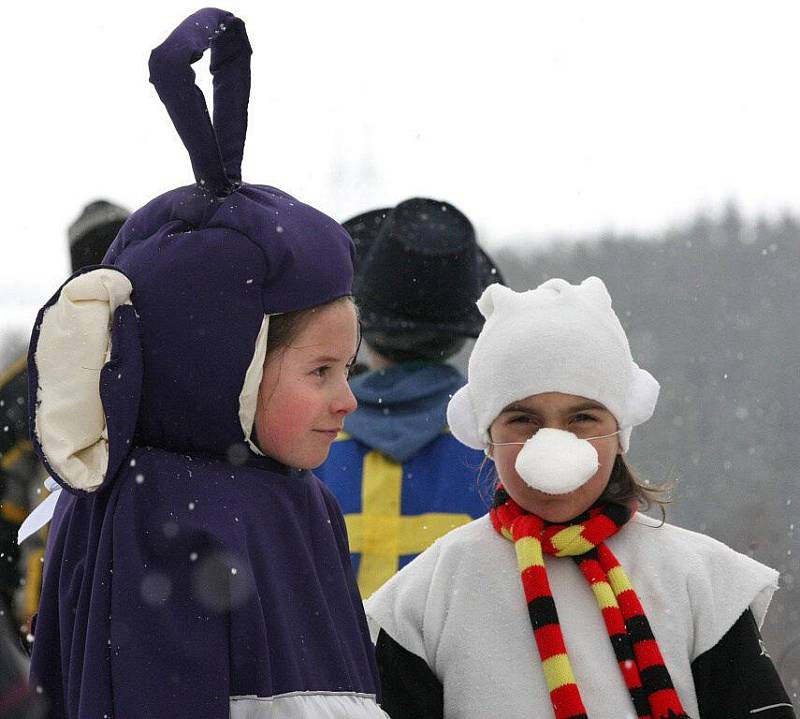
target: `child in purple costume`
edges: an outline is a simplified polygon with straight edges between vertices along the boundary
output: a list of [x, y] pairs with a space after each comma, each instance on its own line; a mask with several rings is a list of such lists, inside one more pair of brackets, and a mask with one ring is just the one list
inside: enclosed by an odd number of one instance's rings
[[[52, 717], [116, 717], [385, 718], [378, 704], [373, 652], [350, 563], [344, 523], [335, 500], [309, 469], [321, 464], [346, 415], [356, 407], [346, 379], [360, 336], [351, 300], [352, 242], [337, 222], [279, 190], [242, 182], [240, 168], [246, 128], [250, 48], [242, 21], [223, 11], [207, 8], [186, 19], [150, 57], [151, 78], [189, 152], [197, 183], [159, 196], [130, 216], [106, 256], [105, 264], [74, 274], [38, 314], [29, 354], [32, 437], [50, 473], [63, 488], [52, 521], [32, 661], [32, 677], [50, 702]], [[190, 66], [210, 47], [215, 101], [212, 123]]]

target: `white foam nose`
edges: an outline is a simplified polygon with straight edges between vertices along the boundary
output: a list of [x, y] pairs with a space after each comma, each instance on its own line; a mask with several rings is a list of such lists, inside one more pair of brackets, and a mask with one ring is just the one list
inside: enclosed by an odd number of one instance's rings
[[526, 442], [516, 459], [515, 468], [522, 479], [534, 489], [553, 495], [564, 494], [574, 491], [594, 476], [600, 466], [597, 451], [589, 441], [580, 439], [570, 432], [551, 428], [541, 428], [531, 439]]

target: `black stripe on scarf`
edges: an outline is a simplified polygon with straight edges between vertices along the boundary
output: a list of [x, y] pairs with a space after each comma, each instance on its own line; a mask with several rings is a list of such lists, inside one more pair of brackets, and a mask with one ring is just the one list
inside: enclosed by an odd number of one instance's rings
[[559, 620], [556, 608], [555, 602], [552, 596], [542, 596], [531, 601], [528, 605], [528, 610], [533, 629], [534, 631], [544, 626], [555, 624], [559, 624]]

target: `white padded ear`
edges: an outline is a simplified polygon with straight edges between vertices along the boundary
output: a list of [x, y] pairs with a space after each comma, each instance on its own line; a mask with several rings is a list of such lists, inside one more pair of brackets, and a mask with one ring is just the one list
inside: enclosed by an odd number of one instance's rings
[[636, 426], [645, 422], [653, 415], [660, 391], [660, 385], [649, 372], [640, 368], [634, 361], [632, 377], [624, 420], [626, 426]]
[[450, 400], [447, 410], [447, 420], [451, 433], [462, 443], [474, 449], [484, 450], [488, 445], [478, 427], [478, 420], [474, 412], [471, 399], [469, 393], [468, 384], [458, 390]]
[[516, 293], [507, 287], [498, 283], [493, 283], [484, 290], [481, 296], [477, 301], [477, 307], [487, 321], [497, 308], [503, 305], [504, 300], [514, 297]]
[[100, 372], [110, 356], [110, 323], [118, 306], [130, 303], [132, 285], [124, 274], [109, 267], [79, 274], [62, 287], [57, 301], [44, 311], [34, 356], [38, 378], [36, 402], [37, 407], [34, 431], [48, 462], [61, 479], [75, 489], [93, 491], [101, 485], [108, 467], [109, 455], [106, 419], [100, 395]]
[[591, 299], [592, 304], [599, 308], [611, 308], [612, 304], [611, 298], [605, 285], [601, 279], [595, 276], [590, 276], [583, 281], [579, 287], [584, 296]]

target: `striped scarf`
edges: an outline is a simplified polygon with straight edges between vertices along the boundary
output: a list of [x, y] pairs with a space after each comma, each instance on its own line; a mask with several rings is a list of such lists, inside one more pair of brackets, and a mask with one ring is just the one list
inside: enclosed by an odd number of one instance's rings
[[522, 509], [499, 484], [490, 513], [496, 531], [514, 543], [530, 618], [556, 719], [586, 719], [587, 715], [573, 673], [560, 627], [558, 616], [545, 568], [543, 554], [572, 557], [589, 583], [602, 614], [615, 655], [638, 717], [642, 719], [687, 719], [641, 604], [625, 572], [604, 542], [618, 531], [631, 517], [633, 509], [619, 505], [611, 504], [594, 508], [568, 525], [550, 524]]

